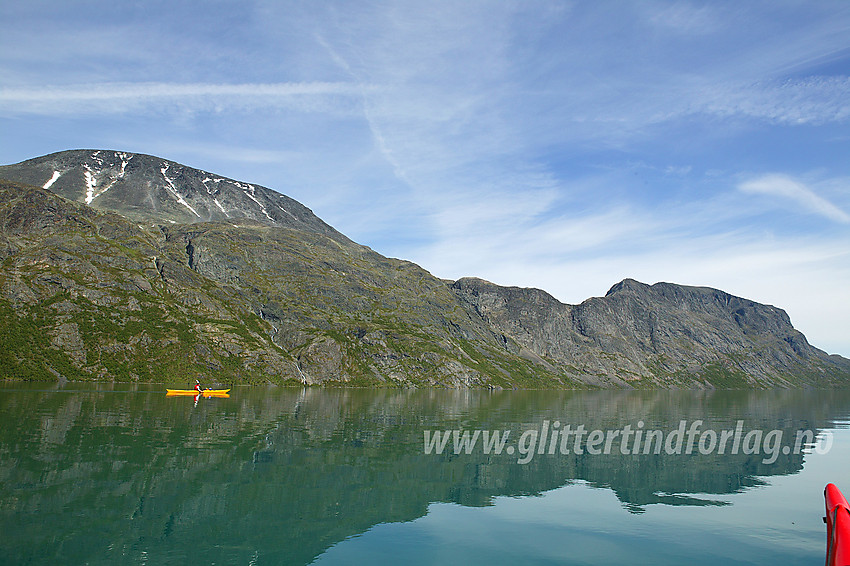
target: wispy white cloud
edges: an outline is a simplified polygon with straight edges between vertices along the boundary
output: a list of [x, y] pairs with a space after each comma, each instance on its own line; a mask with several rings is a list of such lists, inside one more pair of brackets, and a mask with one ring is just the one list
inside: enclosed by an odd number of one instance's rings
[[648, 13], [648, 20], [653, 24], [681, 34], [707, 34], [717, 31], [722, 25], [722, 18], [711, 4], [698, 4], [687, 2], [678, 2], [674, 4], [654, 4], [647, 2], [644, 6]]
[[809, 212], [817, 214], [834, 221], [842, 223], [850, 223], [850, 215], [831, 202], [820, 196], [803, 183], [799, 182], [784, 174], [768, 174], [740, 183], [737, 188], [746, 193], [759, 194], [776, 197], [797, 205]]
[[229, 107], [272, 107], [278, 105], [285, 105], [308, 111], [327, 111], [333, 109], [330, 104], [321, 102], [331, 97], [337, 99], [354, 99], [355, 103], [336, 104], [337, 107], [346, 106], [352, 111], [360, 104], [356, 101], [372, 87], [348, 83], [305, 82], [299, 83], [188, 84], [172, 83], [105, 83], [57, 86], [50, 85], [34, 88], [0, 88], [0, 112], [7, 115], [26, 113], [49, 115], [85, 113], [90, 111], [107, 112], [126, 112], [136, 110], [140, 107], [174, 103], [198, 110], [221, 110], [223, 105]]
[[[283, 163], [292, 164], [307, 157], [304, 153], [293, 150], [246, 147], [218, 142], [185, 144], [166, 141], [158, 144], [156, 150], [161, 156], [170, 155], [168, 156], [180, 155], [191, 156], [192, 160], [188, 160], [183, 164], [190, 165], [199, 161], [219, 163], [242, 163], [249, 166], [262, 165], [270, 165]], [[242, 179], [248, 181], [252, 179]]]
[[701, 88], [699, 94], [695, 93], [693, 99], [697, 103], [692, 110], [724, 117], [750, 117], [776, 123], [797, 125], [847, 122], [850, 118], [850, 77], [824, 77], [817, 76], [801, 79], [763, 82], [752, 84], [732, 84]]

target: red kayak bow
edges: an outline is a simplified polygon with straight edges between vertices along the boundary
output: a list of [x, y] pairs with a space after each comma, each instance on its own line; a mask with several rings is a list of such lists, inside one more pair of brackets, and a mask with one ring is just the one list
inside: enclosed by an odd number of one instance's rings
[[850, 566], [850, 505], [837, 487], [830, 482], [824, 489], [826, 513], [824, 520], [827, 526], [827, 545], [826, 566]]

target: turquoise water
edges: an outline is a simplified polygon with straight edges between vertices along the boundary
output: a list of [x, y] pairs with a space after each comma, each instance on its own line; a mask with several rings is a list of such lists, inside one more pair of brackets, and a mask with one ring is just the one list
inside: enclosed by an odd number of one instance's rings
[[[0, 564], [377, 564], [820, 564], [824, 557], [823, 486], [832, 481], [850, 493], [850, 392], [521, 392], [236, 388], [228, 399], [165, 398], [163, 388], [72, 384], [59, 386], [0, 384]], [[683, 423], [701, 421], [691, 453], [643, 453], [642, 445], [613, 441], [608, 451], [575, 453], [575, 443], [550, 443], [552, 431], [582, 425], [589, 431], [635, 430], [664, 432], [667, 439]], [[456, 455], [450, 440], [442, 454], [426, 453], [425, 432], [457, 430], [512, 431], [501, 454], [486, 453], [481, 445]], [[763, 430], [763, 437], [732, 454], [731, 441], [722, 455], [705, 431], [733, 431], [738, 425], [744, 433]], [[798, 430], [812, 430], [814, 440], [797, 451], [794, 440]], [[769, 431], [782, 431], [783, 445], [763, 442]], [[539, 440], [531, 457], [520, 436]]]

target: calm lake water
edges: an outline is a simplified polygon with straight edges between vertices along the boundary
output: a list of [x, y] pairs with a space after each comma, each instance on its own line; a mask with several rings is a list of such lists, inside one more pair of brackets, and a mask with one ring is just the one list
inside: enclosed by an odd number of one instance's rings
[[[833, 481], [850, 496], [850, 392], [522, 392], [235, 388], [228, 399], [166, 398], [162, 386], [0, 384], [0, 564], [488, 564], [822, 564], [824, 555], [823, 487]], [[567, 426], [604, 431], [661, 431], [671, 450], [645, 454], [633, 435], [622, 445], [614, 436], [608, 449], [565, 442], [566, 454], [552, 437]], [[486, 453], [482, 445], [456, 455], [451, 439], [441, 454], [426, 453], [425, 431], [511, 431], [501, 454]], [[677, 429], [698, 422], [691, 453], [676, 453]], [[721, 435], [738, 427], [745, 436], [734, 455], [729, 435], [724, 454], [718, 453]], [[798, 452], [795, 436], [801, 429], [817, 435]]]

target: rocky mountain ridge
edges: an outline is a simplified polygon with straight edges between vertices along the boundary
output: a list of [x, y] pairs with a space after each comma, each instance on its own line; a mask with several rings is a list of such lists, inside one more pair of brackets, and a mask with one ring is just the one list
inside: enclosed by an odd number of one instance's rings
[[[786, 312], [779, 308], [734, 296], [716, 289], [659, 283], [650, 286], [630, 279], [617, 283], [602, 297], [590, 298], [577, 305], [563, 304], [543, 291], [535, 289], [505, 288], [476, 278], [464, 278], [451, 285], [458, 296], [493, 327], [508, 335], [538, 356], [555, 364], [579, 366], [586, 374], [596, 374], [607, 384], [622, 386], [650, 374], [660, 376], [690, 375], [716, 385], [726, 379], [739, 379], [756, 385], [793, 384], [791, 377], [807, 373], [814, 367], [846, 368], [848, 360], [828, 354], [810, 345], [803, 334], [794, 329]], [[612, 362], [619, 369], [613, 374], [607, 370]]]
[[178, 382], [197, 377], [225, 382], [346, 383], [368, 385], [528, 388], [565, 387], [754, 387], [835, 386], [850, 381], [850, 360], [827, 354], [810, 345], [780, 309], [707, 288], [660, 283], [650, 286], [628, 279], [616, 285], [604, 296], [567, 306], [542, 290], [503, 287], [472, 277], [448, 283], [407, 261], [387, 258], [353, 242], [317, 218], [306, 207], [269, 189], [226, 179], [157, 158], [120, 152], [90, 150], [62, 152], [0, 169], [0, 207], [0, 361], [8, 378], [105, 379]]
[[116, 212], [129, 219], [158, 224], [186, 224], [204, 222], [252, 222], [270, 226], [285, 227], [324, 234], [336, 239], [348, 241], [344, 236], [322, 221], [300, 203], [280, 193], [262, 186], [233, 180], [154, 156], [108, 150], [68, 150], [10, 165], [0, 166], [0, 178], [42, 187], [70, 200], [87, 204], [96, 209]]

